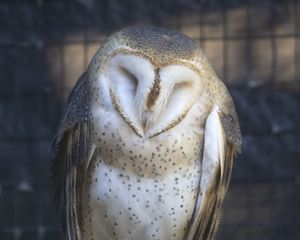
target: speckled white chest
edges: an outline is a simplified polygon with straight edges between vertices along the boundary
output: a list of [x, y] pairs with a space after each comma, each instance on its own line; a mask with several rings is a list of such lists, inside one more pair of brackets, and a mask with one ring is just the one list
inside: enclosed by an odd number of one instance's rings
[[160, 180], [142, 178], [132, 175], [123, 175], [122, 171], [114, 169], [102, 162], [96, 167], [94, 177], [98, 178], [98, 184], [97, 181], [92, 184], [90, 189], [89, 208], [93, 210], [87, 215], [86, 219], [84, 239], [182, 239], [182, 235], [186, 229], [194, 208], [198, 177], [196, 168], [192, 167], [186, 170], [186, 176], [182, 173], [177, 173], [171, 174]]
[[196, 129], [188, 122], [188, 126], [176, 127], [176, 133], [164, 133], [157, 137], [148, 139], [141, 139], [128, 133], [128, 127], [123, 126], [121, 122], [117, 127], [112, 128], [113, 122], [108, 117], [102, 120], [103, 125], [97, 135], [98, 149], [89, 167], [82, 192], [82, 235], [83, 239], [106, 240], [118, 239], [135, 240], [141, 239], [146, 240], [152, 240], [182, 239], [187, 229], [193, 213], [196, 199], [199, 189], [203, 136], [201, 132], [203, 124], [199, 122]]

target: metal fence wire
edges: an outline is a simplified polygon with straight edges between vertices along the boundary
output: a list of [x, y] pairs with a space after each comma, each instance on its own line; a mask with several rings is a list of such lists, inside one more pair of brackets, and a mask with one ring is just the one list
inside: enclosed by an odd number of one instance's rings
[[299, 68], [299, 1], [293, 0], [282, 1], [276, 0], [247, 1], [235, 0], [151, 0], [101, 0], [49, 1], [43, 0], [29, 1], [13, 0], [0, 2], [0, 239], [6, 240], [45, 239], [63, 239], [60, 220], [53, 206], [51, 194], [48, 183], [49, 165], [46, 159], [51, 139], [57, 126], [65, 98], [77, 79], [107, 35], [125, 26], [136, 24], [145, 24], [174, 29], [183, 32], [195, 39], [207, 55], [219, 76], [228, 86], [236, 104], [243, 135], [243, 152], [235, 162], [231, 184], [224, 205], [224, 211], [218, 239], [249, 239], [274, 240], [299, 239], [299, 184], [300, 180], [299, 167]]

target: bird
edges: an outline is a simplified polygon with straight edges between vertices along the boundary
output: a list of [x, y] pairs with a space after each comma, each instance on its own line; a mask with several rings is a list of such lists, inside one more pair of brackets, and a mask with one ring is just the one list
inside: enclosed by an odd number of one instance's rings
[[90, 63], [75, 85], [66, 102], [65, 109], [50, 149], [51, 175], [55, 201], [62, 216], [65, 235], [67, 240], [140, 240], [206, 240], [215, 238], [222, 210], [222, 203], [229, 184], [234, 159], [241, 150], [242, 141], [238, 118], [233, 101], [225, 85], [218, 77], [202, 50], [193, 39], [176, 31], [150, 26], [131, 26], [113, 33], [96, 52]]

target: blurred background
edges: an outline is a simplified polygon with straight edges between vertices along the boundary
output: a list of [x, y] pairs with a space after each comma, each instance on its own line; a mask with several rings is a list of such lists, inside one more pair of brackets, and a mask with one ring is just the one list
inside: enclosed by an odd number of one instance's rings
[[107, 35], [126, 26], [137, 24], [145, 24], [159, 26], [178, 30], [195, 39], [207, 55], [218, 74], [228, 87], [235, 101], [243, 135], [243, 152], [235, 162], [231, 185], [225, 201], [224, 213], [218, 239], [245, 240], [274, 240], [299, 239], [299, 184], [300, 180], [299, 167], [300, 158], [299, 133], [299, 69], [299, 40], [299, 1], [295, 0], [280, 1], [276, 0], [172, 0], [96, 0], [52, 1], [40, 0], [32, 1], [0, 1], [0, 239], [7, 240], [48, 240], [63, 239], [59, 218], [52, 204], [52, 199], [48, 183], [49, 174], [47, 156], [51, 139], [55, 132], [65, 99], [75, 82], [86, 67], [95, 52]]

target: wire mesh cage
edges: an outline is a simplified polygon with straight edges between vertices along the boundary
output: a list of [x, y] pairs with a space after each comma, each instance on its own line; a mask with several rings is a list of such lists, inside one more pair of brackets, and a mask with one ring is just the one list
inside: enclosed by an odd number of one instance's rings
[[85, 69], [96, 50], [110, 33], [129, 25], [144, 24], [174, 29], [182, 32], [193, 38], [204, 50], [221, 79], [226, 83], [235, 101], [243, 135], [243, 152], [235, 162], [231, 184], [224, 205], [224, 211], [218, 239], [299, 239], [299, 214], [300, 210], [299, 187], [300, 178], [299, 165], [299, 68], [299, 2], [295, 0], [282, 1], [276, 0], [248, 1], [234, 0], [172, 0], [153, 1], [139, 0], [122, 0], [28, 1], [0, 1], [0, 184], [0, 239], [10, 240], [39, 239], [63, 239], [60, 220], [53, 206], [48, 179], [49, 174], [47, 156], [51, 139], [56, 129], [65, 99], [75, 82]]

